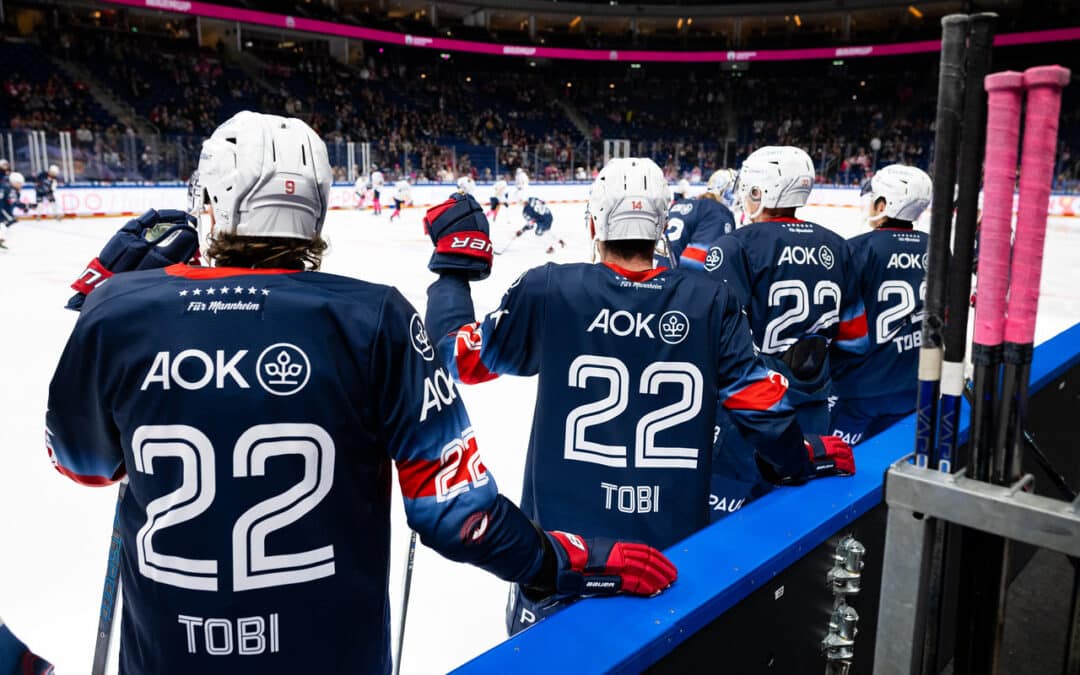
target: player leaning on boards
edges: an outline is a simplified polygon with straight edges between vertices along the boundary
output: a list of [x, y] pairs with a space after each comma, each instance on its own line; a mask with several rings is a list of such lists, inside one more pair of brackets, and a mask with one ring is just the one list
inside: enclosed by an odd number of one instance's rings
[[841, 437], [853, 445], [879, 432], [915, 410], [918, 354], [920, 345], [928, 234], [914, 229], [914, 222], [931, 202], [932, 186], [930, 177], [918, 167], [891, 165], [877, 172], [863, 187], [863, 195], [868, 197], [868, 223], [872, 231], [847, 240], [857, 287], [866, 310], [870, 347], [866, 354], [834, 353], [832, 363], [836, 402], [831, 412], [831, 433]]
[[700, 269], [724, 281], [748, 316], [755, 344], [771, 366], [789, 378], [791, 399], [803, 428], [816, 433], [826, 433], [828, 424], [827, 398], [831, 388], [828, 359], [829, 345], [853, 351], [865, 351], [867, 344], [866, 314], [855, 288], [844, 238], [828, 229], [796, 217], [796, 210], [807, 203], [815, 177], [813, 162], [803, 150], [789, 146], [765, 146], [750, 154], [739, 169], [737, 192], [741, 207], [750, 224], [708, 244], [689, 247], [682, 257], [683, 266]]
[[[317, 272], [326, 245], [321, 235], [332, 176], [324, 143], [300, 120], [243, 112], [226, 122], [204, 143], [193, 188], [193, 212], [209, 205], [210, 218], [199, 222], [205, 268], [181, 265], [131, 272], [148, 247], [137, 225], [118, 233], [91, 267], [109, 280], [92, 287], [52, 382], [47, 420], [50, 453], [59, 471], [83, 484], [104, 485], [128, 475], [130, 483], [119, 509], [123, 614], [120, 660], [122, 673], [268, 672], [387, 673], [390, 669], [387, 589], [391, 461], [396, 462], [409, 523], [436, 551], [524, 585], [538, 596], [625, 592], [650, 595], [672, 583], [676, 570], [659, 552], [642, 545], [542, 532], [496, 489], [477, 452], [477, 442], [461, 400], [450, 400], [438, 410], [424, 408], [424, 391], [433, 381], [447, 381], [417, 313], [394, 288]], [[183, 223], [161, 245], [174, 260], [191, 255], [172, 247], [177, 239], [195, 237]]]
[[[593, 536], [636, 538], [663, 549], [709, 523], [710, 468], [715, 410], [721, 403], [764, 456], [768, 471], [780, 483], [855, 471], [849, 446], [836, 438], [804, 437], [786, 400], [784, 378], [766, 368], [754, 352], [746, 319], [724, 285], [703, 275], [652, 267], [652, 253], [663, 228], [670, 191], [660, 168], [649, 159], [613, 159], [598, 175], [590, 191], [587, 222], [603, 264], [548, 264], [528, 271], [507, 290], [498, 309], [476, 322], [469, 282], [488, 277], [493, 259], [481, 206], [468, 196], [456, 196], [428, 211], [424, 220], [436, 248], [428, 267], [441, 276], [428, 290], [428, 321], [442, 348], [439, 352], [458, 382], [479, 383], [503, 374], [540, 377], [521, 502], [524, 511], [545, 527], [576, 528]], [[554, 603], [532, 603], [518, 593], [508, 612], [508, 628], [514, 633], [558, 606]]]

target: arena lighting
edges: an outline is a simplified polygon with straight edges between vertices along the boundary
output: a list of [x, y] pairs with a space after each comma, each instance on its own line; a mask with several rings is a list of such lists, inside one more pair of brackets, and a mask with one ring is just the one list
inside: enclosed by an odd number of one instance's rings
[[801, 27], [802, 23], [800, 16], [797, 14], [795, 15], [794, 16], [794, 20], [797, 27]]
[[681, 17], [677, 20], [676, 27], [677, 30], [681, 30], [685, 21]]
[[[834, 45], [810, 48], [776, 49], [689, 51], [554, 48], [543, 46], [539, 47], [421, 36], [301, 17], [283, 15], [192, 0], [103, 0], [108, 4], [243, 23], [266, 27], [311, 33], [326, 37], [333, 36], [399, 46], [502, 56], [584, 61], [661, 62], [696, 63], [825, 60], [935, 53], [940, 52], [940, 40], [929, 40], [862, 45]], [[1080, 26], [1044, 30], [999, 34], [994, 37], [994, 46], [1002, 47], [1059, 42], [1080, 41]]]
[[572, 19], [569, 24], [569, 28], [574, 28], [582, 22], [582, 16], [579, 15]]
[[687, 20], [686, 24], [688, 27], [692, 25], [693, 20], [692, 17], [688, 17]]
[[913, 5], [908, 5], [907, 11], [913, 16], [918, 19], [923, 19], [923, 12]]

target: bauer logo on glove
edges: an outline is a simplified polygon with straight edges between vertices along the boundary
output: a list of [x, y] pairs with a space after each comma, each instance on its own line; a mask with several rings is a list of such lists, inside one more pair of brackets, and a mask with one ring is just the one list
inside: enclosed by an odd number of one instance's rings
[[437, 274], [452, 273], [464, 274], [469, 280], [481, 280], [489, 277], [493, 256], [493, 251], [489, 236], [489, 224], [480, 205], [471, 195], [456, 193], [446, 201], [428, 210], [423, 220], [424, 228], [435, 246], [428, 268]]

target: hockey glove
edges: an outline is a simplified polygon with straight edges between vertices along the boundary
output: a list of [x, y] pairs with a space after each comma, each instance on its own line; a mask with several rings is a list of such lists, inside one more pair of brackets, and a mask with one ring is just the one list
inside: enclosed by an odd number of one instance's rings
[[554, 594], [564, 596], [612, 595], [620, 592], [644, 596], [652, 596], [669, 587], [676, 579], [677, 569], [660, 551], [646, 545], [603, 538], [587, 539], [577, 535], [559, 531], [544, 532], [554, 554], [554, 568], [551, 573], [545, 584], [525, 588], [534, 595]]
[[80, 311], [87, 295], [117, 273], [137, 270], [152, 269], [188, 261], [196, 251], [198, 244], [198, 235], [191, 216], [180, 210], [164, 210], [158, 211], [151, 209], [142, 215], [127, 222], [104, 246], [98, 257], [91, 261], [85, 270], [71, 286], [76, 292], [67, 303], [66, 308]]
[[423, 220], [425, 231], [436, 246], [428, 265], [430, 270], [438, 274], [449, 272], [463, 273], [469, 280], [481, 280], [487, 278], [491, 271], [493, 251], [489, 236], [489, 225], [481, 206], [472, 196], [455, 193], [446, 201], [428, 210]]
[[806, 435], [804, 439], [804, 444], [809, 456], [809, 466], [807, 478], [812, 478], [835, 475], [854, 475], [856, 471], [852, 448], [849, 444], [840, 437], [828, 435], [824, 436]]

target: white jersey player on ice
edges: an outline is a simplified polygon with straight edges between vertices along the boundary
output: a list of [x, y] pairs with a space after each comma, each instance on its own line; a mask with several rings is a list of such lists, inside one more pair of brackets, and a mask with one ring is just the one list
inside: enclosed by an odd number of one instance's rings
[[514, 202], [519, 203], [526, 201], [528, 197], [529, 178], [528, 175], [522, 167], [518, 167], [515, 173], [515, 181]]
[[486, 215], [493, 223], [497, 218], [500, 206], [509, 203], [510, 199], [508, 185], [505, 180], [499, 179], [493, 184], [491, 196], [489, 197], [490, 208]]
[[402, 206], [407, 203], [411, 205], [413, 201], [411, 190], [411, 185], [408, 180], [402, 179], [395, 182], [394, 187], [394, 210], [390, 217], [391, 221], [400, 217]]
[[476, 188], [476, 184], [474, 180], [471, 176], [463, 176], [457, 179], [457, 192], [461, 194], [468, 195], [475, 197]]
[[370, 178], [370, 183], [373, 195], [373, 209], [375, 215], [381, 215], [382, 209], [380, 199], [381, 192], [384, 186], [385, 182], [384, 176], [377, 166], [373, 166]]
[[358, 198], [357, 209], [362, 210], [368, 195], [368, 192], [371, 188], [369, 178], [362, 173], [358, 173], [355, 183], [354, 191]]

